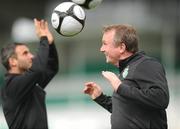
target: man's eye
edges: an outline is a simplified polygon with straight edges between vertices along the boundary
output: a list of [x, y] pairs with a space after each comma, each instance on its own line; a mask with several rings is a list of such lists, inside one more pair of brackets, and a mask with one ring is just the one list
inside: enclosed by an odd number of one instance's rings
[[23, 55], [27, 55], [28, 53], [29, 52], [24, 52]]

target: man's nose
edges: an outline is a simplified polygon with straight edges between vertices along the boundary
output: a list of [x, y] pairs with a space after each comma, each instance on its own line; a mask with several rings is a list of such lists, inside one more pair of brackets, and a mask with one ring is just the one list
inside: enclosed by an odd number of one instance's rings
[[102, 45], [100, 48], [101, 53], [102, 52], [104, 52], [104, 47]]
[[34, 57], [34, 55], [32, 54], [30, 54], [30, 58], [33, 59]]

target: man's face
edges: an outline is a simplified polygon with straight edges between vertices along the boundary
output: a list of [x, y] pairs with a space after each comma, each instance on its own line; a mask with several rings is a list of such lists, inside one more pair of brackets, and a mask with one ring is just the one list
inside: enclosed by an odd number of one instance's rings
[[112, 37], [114, 37], [114, 33], [116, 33], [112, 30], [107, 32], [106, 31], [103, 35], [102, 40], [102, 45], [100, 49], [100, 51], [104, 53], [106, 57], [106, 62], [109, 63], [113, 64], [114, 65], [118, 66], [118, 64], [120, 56], [120, 48], [119, 46], [115, 46], [114, 42], [114, 38]]
[[17, 46], [15, 50], [17, 63], [17, 68], [20, 69], [18, 70], [23, 72], [29, 69], [32, 65], [32, 60], [34, 56], [32, 54], [29, 50], [27, 46], [23, 45], [18, 45], [20, 46]]

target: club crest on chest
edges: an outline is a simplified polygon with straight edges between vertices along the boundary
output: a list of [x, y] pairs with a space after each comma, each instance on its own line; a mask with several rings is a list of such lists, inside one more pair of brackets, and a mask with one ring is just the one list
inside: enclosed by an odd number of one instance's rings
[[124, 80], [127, 76], [129, 71], [129, 66], [128, 66], [123, 70], [122, 75], [122, 76]]

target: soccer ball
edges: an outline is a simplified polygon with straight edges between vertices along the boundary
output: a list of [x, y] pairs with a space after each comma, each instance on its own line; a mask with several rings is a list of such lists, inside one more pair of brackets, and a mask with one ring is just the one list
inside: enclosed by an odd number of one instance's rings
[[64, 3], [60, 3], [53, 11], [51, 18], [51, 22], [54, 29], [60, 34], [68, 37], [73, 36], [79, 33], [83, 30], [85, 22], [86, 16], [85, 11], [78, 5], [72, 2], [62, 2]]
[[94, 8], [99, 5], [102, 1], [103, 0], [73, 0], [71, 1], [87, 9], [91, 9]]

